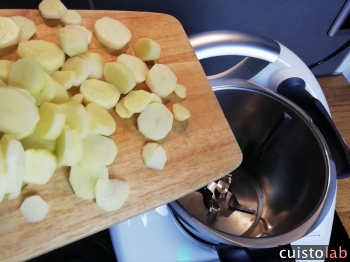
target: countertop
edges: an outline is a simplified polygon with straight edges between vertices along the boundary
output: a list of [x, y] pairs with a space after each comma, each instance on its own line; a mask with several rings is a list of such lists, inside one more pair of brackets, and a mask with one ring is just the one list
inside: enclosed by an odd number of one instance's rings
[[[350, 146], [350, 84], [343, 75], [338, 75], [340, 76], [335, 76], [318, 78], [318, 82], [319, 82], [322, 88], [328, 103], [331, 113], [332, 118], [338, 130], [342, 136], [347, 145]], [[338, 188], [336, 204], [336, 210], [346, 230], [348, 235], [350, 235], [350, 178], [338, 179]]]

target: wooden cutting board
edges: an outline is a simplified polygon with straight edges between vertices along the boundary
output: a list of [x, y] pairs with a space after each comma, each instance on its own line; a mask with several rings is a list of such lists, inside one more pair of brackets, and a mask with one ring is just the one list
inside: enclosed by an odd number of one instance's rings
[[[142, 37], [149, 37], [160, 43], [162, 50], [161, 58], [155, 62], [165, 64], [173, 70], [177, 77], [179, 83], [187, 87], [187, 98], [181, 102], [174, 95], [165, 100], [170, 109], [173, 102], [178, 102], [188, 108], [192, 115], [188, 122], [175, 122], [172, 131], [162, 142], [168, 156], [168, 161], [164, 170], [160, 171], [149, 170], [144, 167], [140, 156], [141, 148], [146, 141], [136, 129], [136, 115], [129, 119], [122, 120], [111, 110], [112, 114], [117, 122], [117, 131], [111, 136], [118, 146], [119, 152], [113, 164], [109, 166], [110, 178], [118, 178], [129, 182], [131, 186], [130, 197], [122, 208], [115, 212], [106, 212], [100, 209], [95, 202], [82, 199], [75, 196], [68, 180], [69, 168], [59, 168], [48, 184], [41, 186], [28, 186], [28, 191], [15, 200], [4, 200], [0, 205], [0, 261], [24, 261], [107, 228], [115, 224], [177, 199], [197, 189], [237, 168], [242, 160], [242, 153], [217, 101], [201, 66], [180, 23], [172, 16], [153, 13], [107, 11], [79, 11], [83, 18], [83, 25], [92, 31], [96, 19], [107, 16], [120, 20], [133, 32], [131, 40], [123, 52], [133, 55], [136, 41]], [[0, 16], [24, 15], [34, 21], [37, 27], [37, 34], [31, 39], [41, 39], [57, 43], [57, 29], [63, 26], [56, 20], [43, 20], [37, 10], [0, 10]], [[43, 222], [28, 224], [19, 212], [19, 208], [25, 197], [38, 193], [49, 204], [50, 210]], [[107, 61], [115, 61], [120, 52], [111, 52], [99, 44], [94, 36], [88, 50], [102, 54]], [[16, 60], [16, 47], [0, 50], [0, 59]], [[143, 83], [136, 88], [148, 89]]]

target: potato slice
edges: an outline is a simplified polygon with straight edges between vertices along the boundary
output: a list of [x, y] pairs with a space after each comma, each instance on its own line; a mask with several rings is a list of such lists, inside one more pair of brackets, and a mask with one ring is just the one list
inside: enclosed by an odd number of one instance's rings
[[0, 38], [0, 49], [4, 48], [18, 44], [20, 37], [20, 29], [18, 25], [13, 21], [9, 18], [5, 17], [0, 17], [0, 33], [1, 31]]
[[30, 58], [23, 58], [18, 60], [12, 65], [8, 79], [8, 85], [23, 88], [28, 90], [34, 97], [39, 95], [41, 91], [45, 84], [45, 73], [41, 66], [37, 61]]
[[17, 25], [20, 29], [20, 37], [19, 42], [28, 41], [36, 32], [36, 27], [33, 21], [23, 16], [19, 15], [15, 16], [10, 17], [11, 20], [17, 24]]
[[57, 163], [56, 156], [48, 150], [44, 149], [30, 149], [25, 152], [24, 177], [23, 181], [29, 184], [42, 185], [47, 184], [52, 177], [57, 167]]
[[35, 132], [29, 136], [25, 138], [20, 141], [24, 149], [24, 150], [35, 149], [45, 149], [49, 151], [54, 153], [56, 149], [56, 140], [50, 140], [44, 139], [40, 137]]
[[88, 44], [86, 35], [80, 30], [79, 30], [75, 28], [69, 28], [63, 27], [65, 28], [59, 28], [58, 31], [58, 41], [60, 46], [67, 55], [71, 57], [78, 55], [87, 51], [88, 49]]
[[57, 94], [57, 90], [56, 83], [47, 72], [44, 72], [45, 76], [45, 83], [43, 88], [40, 93], [37, 97], [35, 97], [36, 102], [36, 106], [40, 106], [45, 102], [51, 101], [51, 100], [55, 98]]
[[161, 52], [161, 48], [159, 44], [155, 41], [149, 38], [142, 38], [137, 41], [137, 42], [135, 46], [135, 55], [143, 61], [152, 61], [160, 58]]
[[89, 103], [85, 108], [87, 112], [89, 118], [90, 128], [90, 132], [93, 134], [98, 134], [106, 136], [110, 136], [111, 135], [115, 132], [116, 128], [116, 122], [109, 112], [105, 109], [97, 104], [93, 103]]
[[102, 209], [106, 211], [115, 211], [121, 208], [127, 200], [129, 196], [130, 190], [130, 183], [116, 179], [101, 179], [100, 177], [97, 181], [95, 188], [96, 198], [96, 202], [98, 206]]
[[151, 97], [149, 92], [142, 90], [135, 90], [130, 92], [125, 96], [124, 105], [130, 113], [131, 112], [136, 113], [140, 113], [151, 101]]
[[75, 194], [79, 197], [84, 199], [91, 200], [96, 197], [95, 191], [95, 187], [98, 179], [108, 179], [108, 171], [107, 167], [103, 166], [98, 167], [94, 168], [87, 168], [78, 165], [71, 167], [69, 179], [71, 185], [73, 189]]
[[51, 76], [53, 80], [54, 80], [61, 85], [67, 90], [71, 88], [73, 85], [75, 81], [75, 73], [72, 71], [56, 71], [58, 72], [54, 72]]
[[128, 43], [131, 38], [131, 32], [124, 24], [117, 20], [109, 17], [105, 17], [98, 19], [95, 23], [94, 30], [97, 40], [103, 45], [113, 50], [118, 50], [124, 47]]
[[51, 140], [56, 140], [61, 133], [64, 126], [66, 117], [62, 110], [60, 106], [56, 104], [45, 102], [40, 106], [39, 111], [40, 119], [36, 127], [36, 132], [38, 136], [44, 139]]
[[86, 52], [77, 56], [85, 60], [89, 63], [90, 71], [88, 78], [98, 79], [102, 79], [103, 77], [103, 71], [105, 63], [105, 61], [104, 57], [97, 53], [91, 52]]
[[34, 127], [32, 127], [27, 131], [14, 135], [15, 139], [20, 140], [21, 140], [31, 135], [35, 132], [36, 127], [36, 123], [35, 125], [32, 126]]
[[92, 39], [92, 32], [87, 29], [86, 27], [79, 25], [67, 25], [64, 27], [69, 28], [75, 28], [81, 31], [85, 34], [87, 38], [88, 43], [89, 45]]
[[57, 104], [62, 104], [67, 102], [71, 100], [70, 99], [69, 96], [67, 92], [63, 86], [56, 82], [55, 81], [56, 89], [56, 95], [50, 102]]
[[146, 83], [152, 92], [163, 98], [166, 97], [172, 93], [175, 89], [177, 82], [177, 78], [176, 76], [168, 66], [161, 64], [155, 64], [150, 70], [147, 75], [146, 78]]
[[75, 101], [81, 104], [83, 104], [83, 98], [84, 98], [83, 94], [78, 94], [80, 93], [73, 95], [75, 96], [70, 97], [70, 101]]
[[147, 139], [154, 140], [159, 140], [164, 138], [171, 131], [173, 122], [173, 115], [163, 104], [159, 103], [153, 103], [148, 105], [141, 113], [137, 119], [138, 129]]
[[176, 85], [176, 86], [174, 90], [174, 92], [178, 97], [183, 99], [186, 98], [187, 89], [183, 85], [177, 84]]
[[118, 152], [117, 146], [113, 140], [107, 137], [101, 135], [95, 134], [88, 134], [83, 140], [83, 149], [84, 147], [83, 155], [78, 164], [83, 167], [91, 168], [95, 168], [103, 165], [104, 166], [112, 164]]
[[141, 60], [138, 57], [126, 54], [122, 54], [117, 57], [117, 61], [123, 62], [133, 73], [135, 77], [136, 83], [141, 83], [145, 81], [146, 77], [147, 74], [149, 70], [146, 64]]
[[163, 170], [165, 165], [167, 161], [167, 157], [166, 152], [163, 147], [159, 144], [154, 142], [149, 142], [143, 147], [142, 154], [142, 159], [146, 168], [151, 169], [159, 170]]
[[22, 133], [27, 131], [31, 128], [38, 122], [39, 118], [39, 114], [38, 109], [33, 102], [21, 93], [16, 90], [16, 89], [4, 87], [0, 87], [0, 132], [11, 134], [17, 134]]
[[65, 14], [60, 18], [60, 22], [64, 24], [65, 25], [82, 25], [83, 21], [82, 17], [81, 16], [77, 11], [73, 10], [67, 10]]
[[97, 104], [106, 109], [109, 109], [115, 107], [120, 97], [120, 93], [117, 88], [113, 85], [100, 80], [94, 79], [89, 79], [87, 80], [86, 80], [81, 84], [80, 91], [84, 96], [84, 103], [87, 104], [92, 103], [92, 102]]
[[116, 113], [122, 118], [129, 118], [135, 113], [128, 111], [129, 110], [125, 107], [124, 103], [125, 97], [124, 97], [117, 103], [116, 108]]
[[65, 54], [62, 49], [58, 46], [50, 42], [42, 40], [30, 40], [22, 42], [18, 45], [17, 51], [17, 55], [22, 58], [30, 58], [38, 61], [46, 72], [51, 73], [56, 71], [64, 65], [65, 61]]
[[20, 207], [20, 211], [23, 216], [27, 222], [31, 223], [38, 222], [42, 221], [46, 216], [49, 210], [49, 206], [40, 196], [36, 195], [35, 196], [31, 196], [25, 199], [23, 203], [22, 203]]
[[8, 77], [10, 73], [11, 68], [14, 62], [13, 62], [9, 60], [0, 60], [0, 79], [5, 83], [9, 82], [8, 81]]
[[67, 11], [67, 9], [63, 3], [59, 0], [43, 0], [39, 5], [38, 7], [40, 11], [42, 17], [49, 19], [59, 19], [64, 16]]
[[158, 103], [162, 103], [162, 99], [157, 95], [153, 93], [150, 94], [151, 102], [149, 103], [157, 102]]
[[72, 57], [74, 58], [69, 58], [65, 63], [62, 68], [61, 71], [73, 71], [75, 74], [75, 80], [73, 85], [76, 86], [80, 86], [82, 82], [86, 80], [88, 77], [90, 72], [89, 63], [85, 60], [79, 57]]
[[60, 105], [61, 108], [66, 117], [66, 124], [70, 126], [73, 129], [77, 130], [80, 135], [81, 138], [85, 138], [88, 134], [90, 132], [89, 125], [89, 119], [86, 111], [83, 105], [75, 101], [70, 101]]
[[82, 140], [77, 130], [71, 128], [67, 125], [65, 125], [60, 135], [57, 140], [56, 145], [56, 153], [57, 161], [59, 166], [75, 166], [80, 160], [83, 154], [83, 145]]
[[188, 119], [191, 115], [188, 109], [183, 106], [179, 104], [173, 104], [173, 108], [174, 118], [178, 121], [183, 121]]
[[116, 61], [118, 62], [112, 62], [106, 63], [104, 69], [103, 73], [104, 75], [105, 81], [112, 84], [118, 89], [121, 94], [126, 94], [133, 89], [136, 85], [136, 80], [134, 75], [130, 69], [124, 64], [124, 63]]

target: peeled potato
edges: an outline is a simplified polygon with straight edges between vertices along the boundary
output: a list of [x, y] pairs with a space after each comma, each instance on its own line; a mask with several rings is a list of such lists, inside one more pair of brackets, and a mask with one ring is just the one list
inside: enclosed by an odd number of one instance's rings
[[115, 179], [103, 179], [99, 178], [97, 182], [95, 188], [96, 198], [96, 202], [98, 206], [102, 209], [106, 211], [115, 211], [121, 208], [127, 200], [129, 196], [130, 190], [130, 183]]
[[124, 63], [116, 61], [118, 62], [112, 62], [106, 63], [104, 69], [103, 73], [104, 75], [105, 81], [112, 84], [118, 89], [121, 94], [126, 94], [133, 89], [136, 85], [136, 80], [134, 75], [130, 69], [124, 64]]
[[176, 85], [176, 86], [174, 90], [174, 92], [178, 97], [183, 99], [186, 98], [187, 89], [183, 85], [177, 84]]
[[89, 118], [90, 128], [90, 132], [93, 134], [98, 134], [106, 136], [110, 136], [111, 135], [115, 132], [116, 128], [116, 123], [114, 119], [107, 110], [97, 104], [93, 103], [89, 103], [85, 108], [87, 112]]
[[5, 17], [0, 17], [0, 49], [4, 48], [18, 44], [20, 37], [20, 29], [18, 25], [13, 21], [9, 18]]
[[104, 166], [112, 164], [118, 152], [117, 146], [113, 140], [107, 137], [101, 135], [95, 134], [88, 134], [83, 140], [83, 149], [84, 147], [83, 155], [78, 164], [83, 167], [89, 167], [93, 168], [101, 166]]
[[60, 0], [43, 0], [39, 5], [38, 7], [40, 11], [42, 17], [49, 19], [59, 19], [64, 16], [67, 11], [67, 9], [64, 5]]
[[63, 166], [75, 166], [80, 160], [83, 154], [83, 145], [82, 140], [79, 134], [75, 129], [71, 129], [68, 125], [65, 125], [60, 135], [57, 140], [56, 145], [56, 153], [58, 165]]
[[173, 122], [173, 115], [163, 104], [159, 103], [153, 103], [148, 105], [141, 113], [137, 119], [138, 129], [147, 139], [154, 140], [158, 140], [162, 139], [171, 131]]
[[56, 82], [55, 81], [56, 89], [56, 95], [50, 102], [57, 104], [61, 104], [65, 103], [69, 101], [69, 97], [67, 92], [63, 86]]
[[73, 85], [75, 81], [75, 73], [72, 71], [56, 71], [58, 72], [54, 72], [51, 76], [53, 80], [54, 80], [61, 85], [67, 90], [71, 88]]
[[177, 81], [177, 77], [176, 76], [168, 66], [161, 64], [155, 64], [150, 70], [147, 75], [146, 79], [146, 83], [152, 92], [163, 98], [166, 97], [172, 93], [175, 89]]
[[65, 124], [65, 121], [66, 117], [62, 110], [60, 106], [56, 104], [46, 102], [41, 105], [39, 109], [40, 119], [36, 127], [36, 132], [38, 136], [44, 139], [51, 140], [56, 140], [57, 138], [60, 134]]
[[65, 14], [60, 18], [60, 22], [64, 24], [65, 25], [81, 25], [83, 21], [83, 20], [81, 16], [77, 11], [73, 10], [67, 10]]
[[125, 97], [124, 97], [117, 103], [116, 108], [116, 113], [122, 118], [129, 118], [135, 113], [128, 111], [129, 110], [125, 107], [124, 103]]
[[3, 87], [0, 87], [0, 132], [11, 134], [17, 134], [22, 133], [27, 131], [31, 128], [38, 122], [39, 118], [39, 114], [38, 109], [33, 102], [21, 93], [15, 89]]
[[117, 57], [117, 61], [123, 62], [133, 73], [135, 77], [136, 83], [140, 83], [146, 80], [146, 76], [149, 70], [146, 64], [141, 60], [138, 57], [126, 54], [122, 54]]
[[75, 80], [73, 85], [75, 86], [79, 86], [84, 81], [88, 78], [90, 70], [89, 67], [89, 63], [83, 59], [79, 57], [71, 57], [73, 58], [69, 58], [64, 64], [61, 70], [64, 71], [73, 71], [75, 74]]
[[43, 88], [40, 93], [37, 97], [35, 97], [37, 107], [38, 106], [39, 106], [46, 102], [50, 101], [56, 97], [57, 93], [56, 83], [51, 77], [48, 73], [44, 72], [45, 76], [45, 83]]
[[10, 73], [11, 68], [14, 62], [13, 62], [9, 60], [0, 60], [0, 79], [6, 83], [8, 82], [8, 77]]
[[79, 197], [84, 199], [91, 200], [96, 197], [95, 191], [95, 187], [98, 179], [108, 179], [108, 171], [107, 167], [103, 166], [98, 167], [94, 168], [87, 168], [78, 165], [71, 167], [69, 179], [71, 185], [73, 189], [75, 194]]
[[36, 195], [26, 198], [20, 207], [20, 211], [23, 216], [26, 220], [26, 221], [30, 223], [39, 222], [43, 220], [46, 216], [49, 210], [49, 206], [40, 196]]
[[55, 152], [56, 148], [56, 140], [49, 140], [39, 137], [35, 132], [29, 136], [25, 138], [20, 141], [24, 149], [24, 150], [33, 149], [45, 149], [50, 151], [51, 152]]
[[64, 27], [69, 28], [75, 28], [81, 31], [85, 34], [87, 38], [88, 43], [89, 45], [92, 39], [92, 32], [90, 31], [85, 27], [81, 25], [67, 25]]
[[39, 95], [41, 91], [45, 84], [46, 79], [45, 77], [45, 73], [40, 64], [35, 60], [28, 58], [23, 58], [18, 60], [12, 65], [8, 79], [8, 84], [12, 86], [23, 88], [28, 90], [34, 97]]
[[173, 107], [174, 118], [179, 121], [183, 121], [188, 119], [191, 115], [188, 109], [183, 106], [179, 104], [174, 104]]
[[135, 49], [135, 53], [137, 57], [144, 61], [150, 61], [155, 60], [160, 58], [161, 50], [161, 48], [159, 44], [155, 41], [149, 38], [140, 38], [136, 44]]
[[167, 161], [167, 157], [166, 152], [163, 147], [159, 144], [154, 142], [148, 142], [144, 147], [142, 151], [142, 159], [144, 163], [145, 166], [150, 169], [161, 170], [163, 170], [165, 165]]
[[155, 102], [162, 103], [162, 99], [157, 95], [153, 93], [150, 94], [151, 102], [149, 103], [151, 103]]
[[85, 60], [89, 63], [90, 71], [88, 78], [98, 79], [102, 79], [103, 77], [103, 71], [105, 63], [105, 61], [104, 57], [97, 53], [91, 52], [86, 52], [77, 56]]
[[70, 101], [60, 105], [61, 108], [66, 117], [66, 124], [70, 126], [71, 128], [76, 130], [80, 134], [81, 138], [85, 138], [86, 136], [89, 132], [89, 119], [86, 111], [83, 105], [75, 101]]
[[80, 93], [73, 95], [75, 96], [70, 97], [70, 101], [72, 101], [72, 100], [77, 102], [81, 104], [83, 103], [83, 98], [84, 98], [83, 94], [78, 94]]
[[97, 40], [103, 45], [113, 50], [117, 50], [122, 48], [128, 43], [131, 38], [131, 32], [124, 24], [117, 20], [109, 17], [105, 17], [98, 19], [95, 23], [94, 30]]
[[3, 87], [8, 88], [14, 89], [30, 100], [31, 102], [35, 103], [36, 100], [35, 99], [29, 91], [25, 89], [11, 86], [6, 85], [6, 86]]
[[42, 40], [30, 40], [22, 42], [18, 45], [17, 52], [18, 56], [22, 58], [30, 58], [38, 61], [46, 72], [51, 73], [56, 71], [64, 65], [65, 61], [65, 54], [62, 49], [58, 46], [50, 42]]
[[100, 80], [94, 79], [89, 79], [87, 80], [86, 80], [81, 84], [80, 91], [84, 96], [84, 103], [87, 104], [92, 103], [92, 102], [97, 104], [106, 109], [109, 109], [115, 107], [120, 97], [120, 93], [117, 88], [113, 85]]
[[23, 16], [17, 15], [19, 16], [14, 16], [10, 17], [11, 20], [17, 24], [17, 25], [20, 29], [20, 37], [19, 42], [28, 41], [36, 32], [36, 27], [33, 21]]
[[129, 92], [125, 97], [124, 101], [124, 105], [130, 113], [131, 112], [136, 113], [140, 113], [151, 101], [151, 97], [149, 92], [142, 90], [136, 90]]
[[53, 175], [57, 167], [57, 163], [56, 156], [48, 150], [44, 149], [30, 149], [25, 152], [24, 177], [23, 181], [29, 184], [42, 185], [47, 184]]
[[86, 35], [80, 30], [75, 28], [69, 28], [65, 27], [63, 28], [59, 28], [58, 31], [58, 40], [61, 47], [66, 54], [71, 57], [78, 55], [87, 51], [88, 49], [88, 44]]
[[35, 132], [36, 126], [38, 124], [34, 124], [30, 129], [24, 132], [14, 135], [15, 139], [20, 140], [21, 140], [31, 135]]

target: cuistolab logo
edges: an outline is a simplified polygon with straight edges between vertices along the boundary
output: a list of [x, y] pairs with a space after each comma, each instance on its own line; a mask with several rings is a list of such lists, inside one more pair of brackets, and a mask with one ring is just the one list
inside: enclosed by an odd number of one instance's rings
[[335, 248], [333, 247], [331, 248], [327, 245], [296, 245], [298, 246], [293, 245], [290, 250], [283, 247], [279, 247], [279, 260], [314, 260], [337, 259], [349, 259], [348, 251], [340, 246]]

